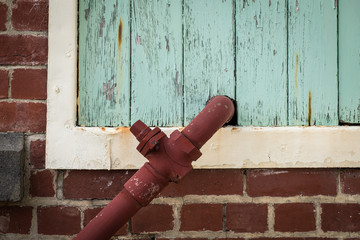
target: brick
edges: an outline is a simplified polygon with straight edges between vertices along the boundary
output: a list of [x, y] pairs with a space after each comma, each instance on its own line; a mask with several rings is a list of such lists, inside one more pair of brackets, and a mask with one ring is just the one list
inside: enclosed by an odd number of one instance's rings
[[20, 35], [0, 35], [0, 65], [43, 65], [47, 64], [47, 51], [48, 53], [47, 37], [36, 36]]
[[275, 219], [274, 230], [282, 232], [302, 232], [313, 231], [316, 229], [315, 216], [315, 209], [313, 204], [309, 203], [289, 203], [287, 204], [280, 204], [274, 205]]
[[322, 207], [321, 222], [322, 228], [324, 232], [331, 231], [354, 232], [360, 232], [360, 204], [328, 204], [322, 204], [321, 207]]
[[157, 232], [161, 232], [165, 231], [172, 230], [174, 226], [174, 222], [172, 206], [168, 205], [160, 204], [153, 204], [143, 208], [139, 210], [139, 211], [132, 219], [132, 233]]
[[221, 204], [189, 204], [183, 206], [181, 210], [181, 216], [180, 218], [181, 222], [180, 231], [206, 231], [204, 230], [217, 231], [222, 230], [222, 224], [223, 212]]
[[17, 30], [42, 31], [47, 31], [48, 25], [48, 1], [42, 0], [34, 1], [36, 0], [16, 0], [13, 2], [12, 15], [12, 23], [13, 27]]
[[341, 184], [342, 192], [346, 194], [360, 194], [360, 169], [347, 169], [341, 172]]
[[329, 169], [278, 169], [274, 170], [270, 169], [260, 169], [256, 170], [247, 170], [247, 192], [250, 197], [267, 196], [281, 196], [283, 197], [301, 195], [308, 196], [323, 195], [334, 196], [338, 193], [336, 189], [337, 183], [337, 170]]
[[45, 132], [46, 128], [46, 104], [41, 103], [37, 103], [13, 102], [9, 103], [7, 102], [0, 102], [0, 131], [7, 132], [5, 131], [24, 132]]
[[[104, 208], [93, 208], [91, 209], [86, 209], [84, 212], [84, 226], [86, 226], [100, 211]], [[123, 226], [114, 234], [115, 236], [126, 235], [128, 232], [128, 227], [129, 227], [128, 223]]]
[[162, 191], [161, 196], [170, 197], [178, 197], [188, 195], [242, 195], [243, 191], [243, 170], [228, 170], [194, 170], [186, 176], [177, 184], [171, 183]]
[[24, 154], [24, 138], [22, 133], [0, 133], [0, 201], [20, 201], [23, 195], [23, 176]]
[[0, 2], [0, 31], [4, 31], [6, 30], [7, 14], [8, 10], [8, 6], [3, 3]]
[[0, 99], [4, 98], [8, 98], [8, 92], [9, 84], [8, 71], [4, 70], [0, 70]]
[[43, 140], [34, 140], [36, 141], [31, 141], [30, 146], [30, 167], [34, 169], [41, 169], [45, 168], [45, 141]]
[[266, 204], [254, 204], [251, 203], [247, 204], [227, 204], [226, 209], [226, 231], [243, 232], [264, 232], [268, 230], [267, 221], [268, 210]]
[[81, 229], [80, 224], [81, 218], [79, 209], [75, 207], [55, 206], [49, 207], [39, 207], [37, 211], [38, 221], [38, 234], [55, 235], [70, 235], [78, 233]]
[[115, 197], [123, 188], [123, 184], [133, 175], [134, 171], [111, 171], [101, 170], [97, 171], [91, 170], [92, 171], [85, 170], [83, 171], [71, 171], [66, 174], [64, 178], [64, 197], [74, 199], [111, 199]]
[[42, 170], [38, 171], [31, 171], [30, 182], [30, 195], [33, 197], [54, 197], [55, 195], [55, 175], [52, 171], [48, 170]]
[[32, 99], [45, 100], [47, 96], [47, 69], [15, 69], [12, 76], [11, 89], [11, 97], [14, 99]]
[[7, 206], [4, 206], [0, 207], [0, 233], [8, 233], [29, 234], [30, 232], [32, 216], [32, 207]]

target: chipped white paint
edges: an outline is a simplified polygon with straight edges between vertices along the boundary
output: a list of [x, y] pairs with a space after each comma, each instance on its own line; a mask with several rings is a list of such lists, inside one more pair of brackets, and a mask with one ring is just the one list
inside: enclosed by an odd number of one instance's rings
[[[77, 77], [77, 5], [77, 1], [50, 0], [49, 5], [50, 12], [49, 29], [48, 105], [47, 124], [46, 162], [47, 168], [60, 169], [137, 169], [143, 165], [145, 158], [136, 151], [137, 141], [131, 134], [128, 128], [89, 128], [76, 126]], [[253, 168], [276, 167], [282, 168], [309, 167], [360, 167], [360, 127], [268, 127], [264, 128], [254, 127], [222, 128], [201, 150], [204, 155], [193, 164], [197, 168]], [[164, 132], [168, 135], [176, 128], [163, 128]]]

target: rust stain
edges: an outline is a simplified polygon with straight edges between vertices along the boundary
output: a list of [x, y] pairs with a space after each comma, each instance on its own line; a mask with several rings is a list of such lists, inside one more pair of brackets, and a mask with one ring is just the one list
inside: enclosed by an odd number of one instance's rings
[[103, 29], [105, 26], [105, 19], [103, 16], [100, 24], [99, 36], [102, 37], [103, 37]]
[[170, 49], [169, 44], [169, 40], [165, 35], [166, 47], [167, 51], [171, 50]]
[[127, 135], [132, 135], [132, 133], [130, 131], [130, 127], [117, 127], [115, 130], [114, 134], [116, 134], [120, 132], [122, 133], [120, 134]]
[[119, 93], [121, 89], [122, 75], [122, 71], [121, 54], [122, 43], [123, 33], [123, 22], [121, 18], [120, 19], [120, 20], [118, 28], [118, 58], [119, 66], [118, 79], [116, 93], [117, 91], [117, 96], [119, 96]]
[[103, 127], [99, 128], [103, 131], [106, 131], [105, 127]]
[[123, 25], [122, 19], [120, 17], [120, 21], [118, 29], [118, 44], [119, 58], [120, 56], [122, 43], [122, 39]]
[[308, 96], [308, 125], [311, 126], [312, 112], [312, 108], [311, 104], [312, 100], [312, 96], [311, 91], [309, 91]]

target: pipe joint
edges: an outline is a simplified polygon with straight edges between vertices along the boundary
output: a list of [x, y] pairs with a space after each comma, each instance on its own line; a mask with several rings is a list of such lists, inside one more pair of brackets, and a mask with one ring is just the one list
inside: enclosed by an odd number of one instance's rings
[[148, 163], [147, 163], [137, 171], [124, 185], [124, 187], [142, 207], [146, 206], [150, 203], [152, 199], [156, 197], [167, 184], [168, 186], [168, 180], [157, 173], [155, 169]]

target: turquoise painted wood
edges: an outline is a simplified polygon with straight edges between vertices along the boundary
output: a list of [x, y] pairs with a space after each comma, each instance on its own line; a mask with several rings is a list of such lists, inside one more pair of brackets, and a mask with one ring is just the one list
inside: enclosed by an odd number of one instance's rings
[[[339, 120], [346, 123], [360, 123], [360, 36], [360, 31], [356, 27], [360, 22], [360, 0], [339, 0], [339, 6], [334, 6], [338, 1], [322, 0], [275, 0], [267, 1], [193, 0], [119, 1], [100, 1], [79, 0], [79, 101], [78, 124], [88, 126], [128, 126], [140, 119], [152, 126], [180, 126], [188, 124], [212, 96], [222, 94], [237, 99], [238, 125], [271, 126], [302, 125], [338, 125]], [[339, 30], [337, 23], [339, 14]]]
[[271, 126], [287, 125], [287, 23], [286, 2], [282, 0], [273, 1], [251, 1], [237, 2], [236, 7], [236, 62], [237, 66], [236, 73], [236, 95], [238, 114], [238, 125]]
[[129, 113], [130, 105], [130, 8], [130, 1], [81, 0], [79, 4], [79, 103], [78, 125], [90, 126], [128, 126], [130, 123]]
[[337, 8], [333, 4], [337, 1], [321, 0], [289, 0], [288, 37], [288, 53], [289, 105], [289, 125], [338, 125], [338, 98], [337, 65]]
[[339, 3], [339, 108], [340, 120], [345, 123], [360, 123], [360, 26], [360, 0], [341, 0]]
[[182, 2], [179, 0], [174, 1], [166, 0], [160, 0], [156, 1], [132, 1], [132, 29], [131, 52], [132, 61], [131, 84], [131, 124], [140, 119], [150, 126], [181, 126], [183, 115], [183, 91], [182, 50]]
[[203, 108], [208, 100], [215, 95], [226, 95], [232, 98], [235, 96], [235, 82], [234, 73], [235, 69], [234, 58], [234, 23], [233, 18], [234, 14], [233, 1], [207, 0], [186, 0], [184, 3], [184, 125], [188, 124]]

